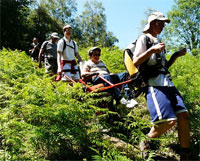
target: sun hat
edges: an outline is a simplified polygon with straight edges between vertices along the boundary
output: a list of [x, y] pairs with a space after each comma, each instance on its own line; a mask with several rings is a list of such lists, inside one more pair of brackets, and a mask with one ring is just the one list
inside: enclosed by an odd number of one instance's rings
[[150, 23], [155, 20], [166, 21], [164, 22], [170, 23], [170, 20], [164, 16], [161, 12], [154, 12], [150, 14], [148, 18], [148, 22], [146, 26], [144, 27], [143, 31], [144, 33], [148, 31], [150, 27]]
[[51, 37], [59, 39], [58, 33], [57, 32], [53, 32], [51, 35]]
[[63, 27], [63, 32], [64, 32], [66, 28], [71, 28], [72, 29], [71, 25], [68, 24]]
[[91, 54], [92, 54], [94, 50], [99, 50], [100, 53], [101, 51], [102, 50], [98, 47], [93, 47], [88, 50], [88, 55], [91, 56]]

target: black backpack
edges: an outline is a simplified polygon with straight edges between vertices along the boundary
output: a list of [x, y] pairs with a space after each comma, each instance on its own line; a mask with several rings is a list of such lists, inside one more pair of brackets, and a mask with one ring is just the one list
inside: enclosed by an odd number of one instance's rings
[[[146, 80], [144, 71], [139, 67], [136, 67], [133, 63], [133, 54], [135, 50], [136, 46], [136, 45], [137, 39], [136, 41], [130, 44], [123, 52], [123, 60], [125, 67], [129, 74], [129, 79], [133, 80], [129, 83], [129, 87], [132, 91], [135, 98], [139, 96], [141, 94], [146, 92], [148, 86], [147, 85], [147, 80]], [[146, 34], [146, 43], [147, 49], [151, 47], [153, 44], [150, 39]], [[148, 61], [146, 61], [142, 64], [144, 64]]]

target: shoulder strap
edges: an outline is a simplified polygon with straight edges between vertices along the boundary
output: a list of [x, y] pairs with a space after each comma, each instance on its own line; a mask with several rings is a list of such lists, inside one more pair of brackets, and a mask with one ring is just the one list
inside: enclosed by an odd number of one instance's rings
[[46, 51], [47, 43], [48, 45], [49, 41], [46, 41], [43, 48], [44, 50], [45, 51]]
[[65, 40], [63, 39], [65, 38], [62, 38], [63, 42], [63, 48], [62, 53], [63, 53], [66, 47], [66, 45], [67, 45]]
[[[153, 44], [152, 40], [153, 41], [147, 34], [143, 34], [145, 35], [146, 43], [146, 50], [148, 50]], [[149, 59], [149, 57], [145, 62], [141, 64], [142, 66], [147, 64], [147, 63]]]
[[76, 46], [74, 41], [72, 40], [74, 47], [74, 55], [76, 53], [75, 48], [76, 50]]
[[151, 46], [152, 46], [154, 42], [152, 37], [150, 36], [152, 35], [144, 34], [146, 39], [146, 46], [148, 50]]
[[66, 47], [67, 46], [73, 49], [74, 49], [74, 54], [75, 52], [75, 50], [76, 46], [74, 41], [72, 40], [74, 47], [71, 46], [67, 44], [65, 40], [64, 39], [65, 38], [62, 38], [63, 40], [64, 46], [63, 44], [63, 49], [62, 53], [63, 53]]

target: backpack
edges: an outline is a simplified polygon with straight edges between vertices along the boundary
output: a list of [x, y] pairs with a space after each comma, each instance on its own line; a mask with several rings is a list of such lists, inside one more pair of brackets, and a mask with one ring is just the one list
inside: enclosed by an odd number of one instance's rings
[[[129, 79], [133, 80], [129, 83], [129, 87], [132, 91], [135, 98], [137, 98], [140, 94], [148, 92], [147, 91], [147, 81], [144, 77], [144, 75], [145, 75], [143, 71], [141, 71], [140, 67], [136, 67], [133, 63], [133, 56], [136, 46], [136, 45], [137, 39], [136, 41], [128, 45], [128, 46], [123, 52], [123, 60], [125, 67], [129, 74]], [[150, 39], [146, 34], [146, 43], [147, 49], [151, 47], [153, 45]], [[142, 64], [144, 64], [148, 61], [146, 61]]]
[[75, 55], [75, 51], [76, 45], [75, 47], [75, 42], [72, 40], [74, 47], [71, 46], [65, 43], [67, 42], [63, 39], [65, 38], [62, 38], [64, 44], [63, 47], [62, 53], [63, 53], [66, 47], [67, 46], [73, 49], [74, 49], [74, 53]]

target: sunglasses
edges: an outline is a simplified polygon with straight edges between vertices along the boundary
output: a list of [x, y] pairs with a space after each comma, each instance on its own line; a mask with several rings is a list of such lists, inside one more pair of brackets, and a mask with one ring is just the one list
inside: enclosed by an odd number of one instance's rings
[[93, 56], [100, 56], [100, 54], [93, 54]]
[[165, 21], [157, 20], [155, 20], [155, 21], [157, 25], [161, 25], [165, 24]]
[[64, 31], [72, 31], [72, 28], [65, 28]]

